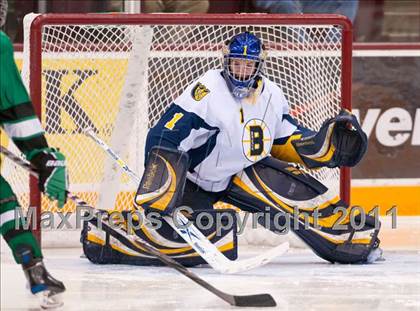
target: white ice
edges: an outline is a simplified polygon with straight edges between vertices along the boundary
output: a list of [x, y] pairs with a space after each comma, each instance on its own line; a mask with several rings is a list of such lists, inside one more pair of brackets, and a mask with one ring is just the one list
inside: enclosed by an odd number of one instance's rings
[[[208, 268], [194, 268], [193, 271], [215, 286], [226, 292], [237, 294], [246, 294], [269, 293], [276, 299], [279, 310], [337, 310], [341, 311], [352, 310], [420, 310], [420, 251], [391, 251], [385, 252], [386, 261], [369, 265], [332, 265], [320, 259], [309, 250], [293, 250], [272, 263], [252, 271], [234, 275], [221, 275]], [[46, 266], [52, 275], [64, 282], [67, 289], [63, 297], [65, 305], [59, 310], [223, 310], [236, 309], [170, 268], [162, 267], [143, 267], [119, 265], [93, 265], [86, 259], [81, 257], [81, 249], [45, 249], [44, 253]], [[26, 289], [24, 276], [19, 266], [15, 264], [7, 247], [2, 242], [1, 257], [1, 310], [40, 310], [37, 299]], [[257, 254], [262, 248], [248, 247], [240, 252], [242, 258]]]

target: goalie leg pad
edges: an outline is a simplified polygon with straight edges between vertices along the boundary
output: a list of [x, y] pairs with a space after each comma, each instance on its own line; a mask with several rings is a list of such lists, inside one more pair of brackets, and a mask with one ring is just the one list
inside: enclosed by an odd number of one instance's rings
[[153, 210], [163, 214], [171, 214], [176, 207], [181, 203], [186, 177], [187, 170], [189, 165], [189, 159], [187, 153], [173, 149], [161, 147], [153, 147], [149, 153], [146, 161], [145, 170], [136, 194], [135, 200], [135, 204], [146, 210]]
[[369, 256], [371, 252], [379, 246], [379, 240], [377, 237], [379, 232], [379, 228], [375, 228], [373, 224], [375, 219], [372, 216], [366, 215], [367, 220], [363, 229], [359, 230], [351, 229], [349, 224], [349, 229], [347, 233], [339, 234], [339, 232], [335, 235], [327, 234], [321, 230], [309, 230], [305, 229], [303, 224], [299, 223], [299, 229], [294, 231], [297, 236], [302, 240], [320, 257], [332, 263], [357, 264], [369, 263]]
[[[130, 242], [126, 234], [122, 235], [110, 229], [107, 225], [107, 220], [110, 214], [108, 211], [103, 211], [103, 215], [100, 220], [103, 226], [100, 226], [98, 216], [92, 219], [84, 222], [81, 238], [84, 253], [91, 262], [97, 264], [124, 264], [146, 266], [163, 266], [162, 262], [151, 255], [145, 250]], [[203, 210], [197, 210], [191, 216], [191, 221], [208, 237], [219, 249], [226, 257], [232, 260], [237, 259], [237, 226], [235, 212], [230, 210], [205, 210], [207, 217], [197, 218]], [[161, 220], [162, 226], [158, 229], [148, 228], [144, 226], [134, 232], [138, 237], [160, 251], [172, 257], [184, 266], [190, 267], [206, 263], [165, 221]], [[215, 219], [220, 219], [219, 229], [217, 228]], [[234, 220], [232, 224], [226, 214], [230, 214], [229, 218]], [[123, 231], [126, 233], [125, 227], [122, 225]], [[126, 217], [129, 212], [125, 212]], [[137, 226], [138, 222], [133, 224]]]
[[[366, 215], [366, 221], [361, 225], [361, 217], [355, 216], [355, 226], [358, 230], [352, 228], [349, 217], [340, 220], [341, 213], [335, 209], [340, 206], [348, 210], [348, 206], [324, 186], [312, 177], [290, 164], [269, 157], [253, 165], [234, 177], [225, 201], [251, 213], [269, 211], [269, 223], [264, 224], [266, 228], [278, 232], [275, 228], [287, 224], [287, 228], [299, 236], [314, 252], [327, 261], [343, 263], [357, 263], [366, 262], [370, 252], [377, 243], [377, 235], [380, 229], [375, 227], [375, 220], [372, 216]], [[340, 229], [336, 229], [336, 225], [341, 225]], [[280, 212], [284, 215], [278, 218]]]

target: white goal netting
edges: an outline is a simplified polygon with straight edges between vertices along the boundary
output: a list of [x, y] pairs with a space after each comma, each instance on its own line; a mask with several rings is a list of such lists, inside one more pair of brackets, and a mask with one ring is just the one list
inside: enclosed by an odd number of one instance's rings
[[[62, 24], [59, 17], [51, 23], [45, 22], [42, 27], [40, 50], [36, 52], [41, 56], [40, 72], [30, 63], [29, 50], [25, 50], [24, 77], [33, 81], [41, 78], [41, 118], [50, 145], [59, 148], [67, 156], [71, 188], [69, 189], [94, 206], [119, 210], [131, 208], [133, 196], [136, 187], [108, 158], [104, 152], [81, 132], [86, 127], [94, 128], [97, 134], [126, 159], [132, 169], [141, 176], [143, 170], [145, 137], [149, 128], [154, 125], [173, 100], [192, 82], [210, 69], [222, 68], [222, 47], [225, 41], [241, 31], [250, 30], [262, 39], [268, 51], [268, 56], [265, 66], [265, 75], [282, 89], [290, 105], [293, 116], [305, 126], [317, 130], [325, 119], [338, 113], [342, 105], [342, 79], [351, 79], [342, 75], [342, 26], [309, 23], [303, 18], [300, 24], [288, 24], [287, 18], [278, 19], [277, 24], [263, 24], [263, 15], [253, 20], [245, 18], [241, 21], [233, 23], [229, 17], [217, 25], [205, 22], [188, 24], [185, 19], [182, 25], [160, 25], [146, 24], [139, 15], [139, 23], [127, 25], [116, 14], [112, 23], [101, 23], [91, 16], [87, 25], [86, 17], [73, 15], [73, 19], [67, 17]], [[17, 193], [23, 207], [28, 207], [28, 178], [26, 173], [6, 161], [2, 171]], [[336, 169], [322, 169], [309, 172], [339, 193], [340, 181], [340, 171]], [[56, 211], [56, 207], [43, 198], [42, 211]], [[75, 211], [75, 203], [67, 202], [64, 211]], [[27, 19], [27, 31], [31, 30], [31, 20]], [[25, 40], [25, 47], [30, 47], [28, 35]]]

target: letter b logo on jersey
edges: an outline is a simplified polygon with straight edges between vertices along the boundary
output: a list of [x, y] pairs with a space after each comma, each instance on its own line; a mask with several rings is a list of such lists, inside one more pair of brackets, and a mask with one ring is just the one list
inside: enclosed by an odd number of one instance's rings
[[243, 129], [242, 143], [243, 149], [244, 154], [249, 161], [254, 162], [258, 161], [264, 157], [270, 152], [272, 143], [271, 134], [269, 129], [264, 121], [259, 119], [252, 119], [246, 123]]
[[264, 140], [263, 141], [264, 137], [263, 129], [258, 125], [253, 125], [249, 127], [250, 135], [250, 155], [253, 156], [258, 156], [262, 154], [264, 150], [264, 144], [263, 146]]

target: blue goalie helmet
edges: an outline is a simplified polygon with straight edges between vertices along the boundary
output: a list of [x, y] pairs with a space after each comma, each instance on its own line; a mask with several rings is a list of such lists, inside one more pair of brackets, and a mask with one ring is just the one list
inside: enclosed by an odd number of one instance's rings
[[249, 32], [244, 32], [234, 36], [227, 44], [224, 50], [224, 64], [223, 75], [227, 83], [229, 89], [234, 97], [240, 99], [247, 97], [252, 92], [258, 78], [259, 79], [262, 72], [265, 56], [264, 46], [259, 38]]

